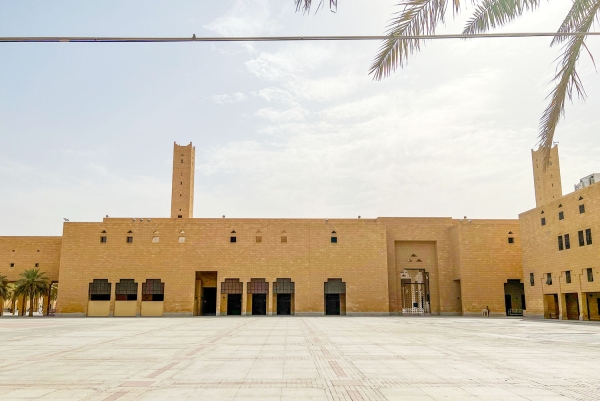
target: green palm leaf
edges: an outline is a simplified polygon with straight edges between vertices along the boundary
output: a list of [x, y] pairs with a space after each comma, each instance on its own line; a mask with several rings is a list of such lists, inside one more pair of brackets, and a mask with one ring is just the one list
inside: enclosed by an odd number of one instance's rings
[[598, 4], [598, 0], [575, 0], [572, 6], [560, 27], [558, 31], [558, 35], [554, 37], [553, 41], [551, 42], [551, 46], [563, 42], [568, 39], [568, 36], [560, 35], [562, 33], [567, 33], [578, 32], [579, 27], [581, 26], [589, 15]]
[[522, 15], [525, 10], [533, 10], [539, 6], [540, 0], [483, 0], [476, 8], [474, 13], [465, 26], [463, 30], [463, 34], [473, 34], [485, 32], [491, 29], [504, 25]]
[[[567, 97], [572, 101], [573, 89], [575, 89], [580, 97], [585, 98], [585, 92], [579, 76], [575, 67], [580, 55], [581, 49], [584, 45], [585, 35], [579, 36], [570, 36], [564, 39], [566, 43], [563, 48], [563, 55], [554, 79], [557, 83], [556, 86], [549, 95], [550, 103], [543, 113], [540, 123], [539, 145], [544, 151], [544, 166], [547, 167], [551, 148], [556, 127], [560, 119], [564, 114], [564, 105]], [[592, 26], [600, 11], [600, 0], [595, 0], [592, 5], [585, 10], [585, 12], [581, 11], [581, 5], [576, 3], [587, 1], [585, 0], [576, 0], [572, 7], [572, 13], [573, 17], [570, 21], [580, 21], [577, 23], [573, 22], [569, 22], [565, 25], [573, 32], [588, 32]], [[573, 8], [579, 8], [575, 12]]]
[[[403, 39], [402, 36], [413, 36], [434, 33], [438, 23], [443, 23], [449, 0], [405, 0], [398, 3], [405, 8], [400, 12], [390, 21], [386, 34], [390, 36], [390, 39], [385, 40], [370, 68], [369, 74], [373, 74], [374, 80], [380, 80], [388, 76], [398, 68], [404, 66], [409, 55], [420, 49], [422, 39]], [[459, 8], [459, 0], [453, 0], [453, 8], [456, 13]]]
[[20, 279], [15, 284], [15, 292], [16, 296], [23, 295], [24, 298], [29, 296], [30, 302], [30, 311], [29, 316], [33, 316], [33, 310], [34, 298], [47, 293], [48, 289], [49, 281], [44, 272], [40, 272], [39, 269], [28, 269], [20, 274]]

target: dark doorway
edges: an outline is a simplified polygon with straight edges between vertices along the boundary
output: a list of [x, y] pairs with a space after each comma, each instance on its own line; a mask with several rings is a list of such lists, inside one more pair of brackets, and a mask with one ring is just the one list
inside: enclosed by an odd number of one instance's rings
[[241, 315], [242, 305], [242, 294], [228, 294], [227, 305], [227, 315]]
[[507, 316], [510, 316], [511, 314], [512, 306], [512, 302], [511, 295], [509, 294], [505, 294], [505, 307]]
[[580, 312], [578, 298], [578, 293], [567, 293], [565, 295], [567, 318], [569, 320], [579, 320]]
[[277, 315], [291, 315], [291, 294], [277, 294]]
[[216, 314], [217, 288], [213, 287], [203, 287], [202, 290], [202, 310], [201, 312], [203, 316], [215, 316]]
[[266, 315], [266, 298], [267, 294], [252, 294], [252, 315]]
[[328, 315], [340, 315], [340, 294], [325, 294], [325, 314]]

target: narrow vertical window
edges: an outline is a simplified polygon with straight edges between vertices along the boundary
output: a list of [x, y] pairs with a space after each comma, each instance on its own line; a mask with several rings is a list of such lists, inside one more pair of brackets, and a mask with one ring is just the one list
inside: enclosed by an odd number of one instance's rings
[[548, 285], [552, 285], [552, 277], [551, 273], [547, 273], [546, 276], [546, 284]]
[[565, 234], [564, 237], [564, 241], [565, 249], [570, 249], [570, 238], [569, 234]]
[[563, 238], [562, 236], [558, 236], [558, 250], [561, 251], [563, 250]]
[[582, 205], [579, 205], [579, 212], [580, 214], [585, 213], [585, 208], [584, 204], [580, 204]]
[[541, 217], [541, 225], [544, 226], [546, 225], [546, 220], [544, 216], [542, 219]]
[[564, 218], [564, 212], [562, 211], [560, 211], [558, 215], [559, 220], [563, 220]]
[[529, 276], [530, 282], [530, 286], [534, 286], [535, 284], [534, 274], [532, 271]]
[[578, 233], [579, 245], [580, 247], [585, 245], [584, 237], [584, 233], [583, 230], [579, 230]]
[[566, 283], [571, 283], [571, 271], [566, 271], [565, 273], [565, 277]]
[[593, 282], [593, 272], [592, 268], [588, 268], [586, 269], [587, 271], [587, 278], [588, 282]]
[[591, 229], [586, 229], [585, 231], [586, 239], [586, 243], [587, 245], [591, 245], [592, 243], [592, 238]]

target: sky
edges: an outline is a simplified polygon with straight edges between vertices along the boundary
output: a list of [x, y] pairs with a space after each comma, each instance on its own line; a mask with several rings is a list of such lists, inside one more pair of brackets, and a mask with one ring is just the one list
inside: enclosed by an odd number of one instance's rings
[[[134, 44], [17, 43], [0, 45], [0, 235], [61, 235], [63, 218], [73, 221], [100, 221], [104, 217], [169, 217], [173, 143], [196, 145], [196, 165], [194, 217], [273, 218], [439, 217], [512, 219], [535, 206], [530, 150], [537, 144], [538, 122], [545, 107], [560, 48], [549, 48], [550, 38], [430, 41], [390, 78], [376, 82], [367, 74], [380, 42], [172, 43]], [[398, 2], [383, 0], [341, 0], [336, 14], [326, 8], [310, 15], [295, 12], [293, 0], [161, 1], [44, 1], [0, 2], [0, 36], [133, 36], [382, 35]], [[555, 139], [559, 143], [563, 193], [570, 193], [580, 178], [600, 170], [600, 113], [600, 78], [587, 54], [581, 55], [579, 71], [590, 98], [567, 104], [565, 119], [559, 124]], [[542, 8], [495, 32], [555, 32], [571, 2], [542, 3]], [[473, 9], [469, 1], [456, 18], [450, 13], [438, 33], [459, 33]], [[598, 60], [600, 38], [589, 38], [588, 47]]]

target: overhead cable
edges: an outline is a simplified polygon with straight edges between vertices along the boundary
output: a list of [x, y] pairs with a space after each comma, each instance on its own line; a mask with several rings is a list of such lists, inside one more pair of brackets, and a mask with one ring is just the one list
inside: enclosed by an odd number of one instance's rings
[[342, 36], [260, 36], [238, 37], [198, 37], [194, 35], [190, 37], [78, 37], [74, 36], [58, 37], [0, 37], [0, 42], [9, 43], [42, 43], [61, 42], [84, 43], [128, 43], [193, 42], [266, 42], [289, 41], [360, 41], [396, 39], [401, 40], [425, 40], [448, 39], [468, 39], [501, 38], [545, 37], [566, 36], [600, 36], [600, 32], [570, 32], [566, 33], [546, 32], [519, 32], [513, 33], [469, 34], [412, 35], [397, 36], [377, 35]]

